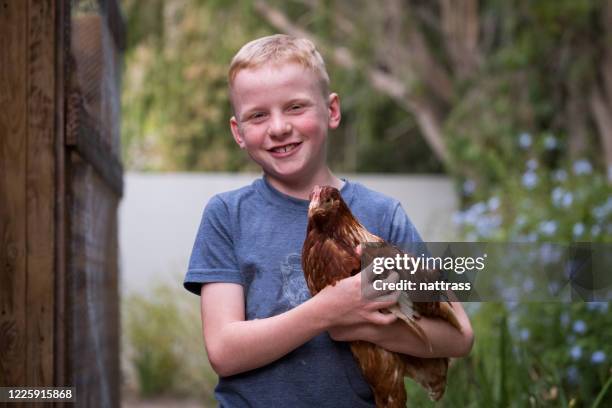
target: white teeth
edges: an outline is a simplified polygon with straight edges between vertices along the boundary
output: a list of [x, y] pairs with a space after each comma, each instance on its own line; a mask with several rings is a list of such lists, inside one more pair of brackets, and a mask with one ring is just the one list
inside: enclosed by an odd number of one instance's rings
[[294, 149], [299, 144], [291, 144], [280, 147], [278, 147], [271, 150], [278, 153], [285, 153]]

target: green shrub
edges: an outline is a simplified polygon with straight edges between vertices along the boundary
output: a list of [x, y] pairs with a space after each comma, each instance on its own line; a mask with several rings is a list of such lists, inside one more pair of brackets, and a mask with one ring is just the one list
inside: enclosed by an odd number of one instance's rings
[[129, 294], [123, 304], [124, 361], [127, 365], [126, 369], [133, 377], [142, 396], [169, 395], [197, 397], [209, 403], [213, 401], [213, 389], [217, 379], [208, 362], [203, 344], [198, 300], [195, 296], [191, 296], [181, 288], [158, 284], [153, 287], [147, 295], [137, 294]]

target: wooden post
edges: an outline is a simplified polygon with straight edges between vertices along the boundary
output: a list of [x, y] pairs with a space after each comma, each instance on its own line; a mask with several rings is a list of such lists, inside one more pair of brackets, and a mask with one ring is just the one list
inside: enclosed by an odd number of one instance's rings
[[54, 360], [54, 262], [55, 240], [54, 220], [55, 202], [55, 113], [56, 109], [55, 90], [55, 11], [53, 2], [40, 0], [18, 1], [0, 1], [0, 93], [2, 100], [0, 115], [1, 148], [0, 153], [0, 229], [2, 266], [0, 272], [0, 384], [5, 385], [52, 385]]

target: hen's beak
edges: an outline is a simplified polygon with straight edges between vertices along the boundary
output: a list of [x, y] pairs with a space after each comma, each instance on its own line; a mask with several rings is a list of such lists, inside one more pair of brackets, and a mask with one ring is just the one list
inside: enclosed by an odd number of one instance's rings
[[322, 189], [320, 185], [315, 185], [311, 193], [309, 198], [310, 200], [309, 208], [309, 212], [318, 206], [320, 201], [320, 194]]

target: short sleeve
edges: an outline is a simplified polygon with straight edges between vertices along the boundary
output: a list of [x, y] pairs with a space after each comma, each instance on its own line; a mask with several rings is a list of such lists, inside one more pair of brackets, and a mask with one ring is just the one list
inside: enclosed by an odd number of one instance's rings
[[393, 207], [391, 219], [391, 224], [389, 230], [389, 242], [411, 253], [416, 254], [423, 252], [423, 249], [426, 249], [424, 244], [420, 235], [399, 202], [397, 202]]
[[199, 295], [203, 283], [222, 282], [243, 284], [239, 267], [235, 255], [231, 219], [227, 206], [220, 197], [214, 196], [209, 202], [205, 208], [195, 240], [184, 282], [185, 289]]

